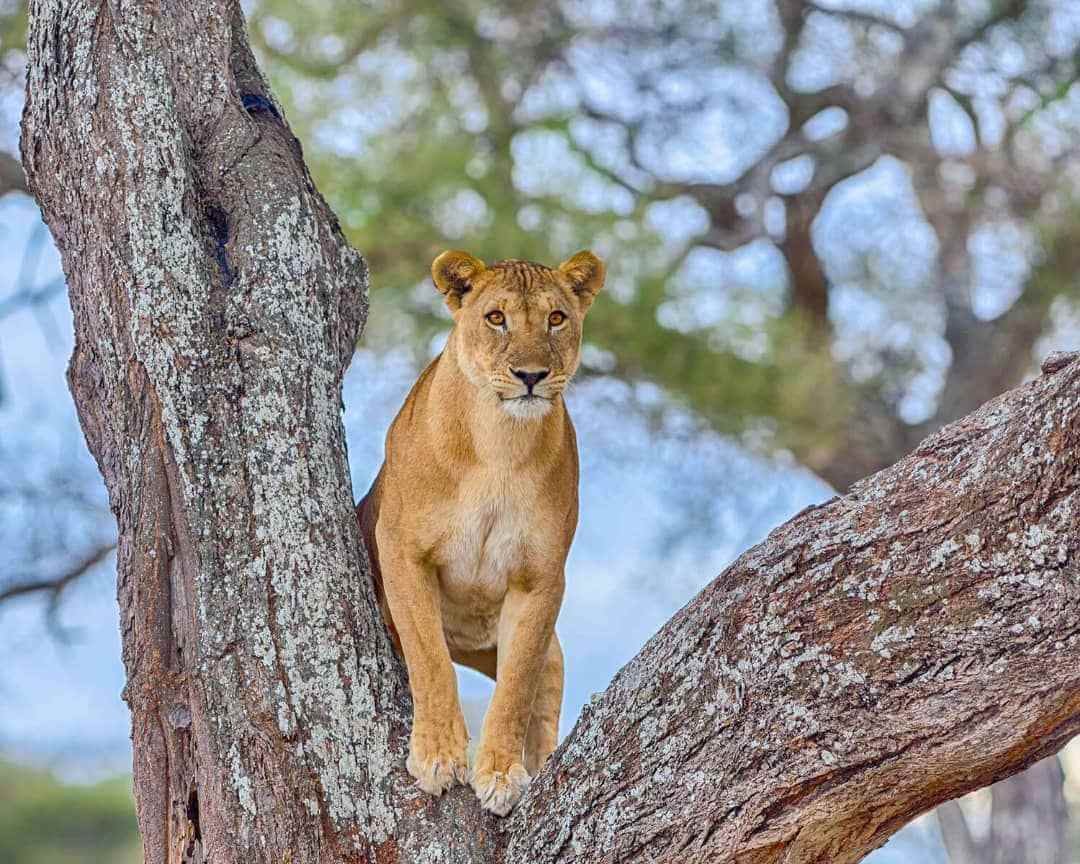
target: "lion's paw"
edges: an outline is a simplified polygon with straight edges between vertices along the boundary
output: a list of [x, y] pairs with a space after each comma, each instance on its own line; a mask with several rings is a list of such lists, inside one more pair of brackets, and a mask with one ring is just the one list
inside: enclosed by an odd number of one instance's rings
[[504, 816], [509, 813], [520, 798], [531, 779], [522, 764], [518, 762], [503, 766], [505, 770], [499, 770], [492, 764], [494, 760], [478, 760], [478, 766], [472, 771], [471, 784], [482, 807], [499, 816]]
[[417, 780], [417, 785], [428, 794], [439, 796], [456, 783], [466, 783], [468, 778], [467, 759], [466, 753], [468, 740], [463, 723], [458, 730], [455, 725], [430, 724], [425, 726], [414, 726], [410, 741], [410, 750], [406, 765], [409, 774]]

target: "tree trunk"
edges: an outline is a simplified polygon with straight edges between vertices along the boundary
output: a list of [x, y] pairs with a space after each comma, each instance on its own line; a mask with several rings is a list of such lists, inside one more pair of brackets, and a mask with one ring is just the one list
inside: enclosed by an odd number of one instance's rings
[[1067, 864], [1070, 860], [1067, 837], [1068, 813], [1063, 790], [1064, 774], [1057, 756], [1049, 756], [1024, 771], [992, 785], [989, 836], [978, 838], [974, 836], [963, 812], [954, 800], [942, 805], [937, 810], [938, 823], [951, 864]]
[[178, 4], [43, 1], [33, 4], [22, 154], [33, 188], [63, 256], [77, 332], [69, 379], [87, 441], [103, 473], [119, 528], [118, 588], [132, 725], [138, 815], [147, 861], [298, 862], [374, 857], [433, 809], [419, 794], [400, 794], [407, 717], [407, 691], [376, 614], [355, 529], [341, 418], [341, 381], [366, 312], [366, 270], [310, 181], [299, 151], [248, 51], [239, 6], [228, 1]]
[[466, 788], [434, 800], [417, 791], [403, 770], [410, 711], [405, 679], [378, 617], [356, 528], [341, 421], [340, 384], [365, 314], [366, 271], [311, 183], [294, 140], [248, 52], [239, 7], [226, 0], [171, 4], [36, 0], [32, 12], [23, 149], [28, 178], [64, 257], [77, 336], [69, 376], [86, 438], [104, 475], [119, 528], [118, 585], [132, 722], [138, 818], [148, 862], [325, 862], [816, 861], [855, 862], [911, 818], [936, 803], [1005, 776], [1058, 748], [1080, 728], [1080, 539], [1080, 362], [1056, 357], [1045, 376], [937, 434], [896, 466], [855, 486], [850, 495], [799, 515], [737, 561], [662, 629], [591, 705], [512, 815], [503, 821], [482, 813]]
[[1069, 858], [1064, 829], [1067, 823], [1067, 814], [1063, 791], [1064, 776], [1059, 760], [1052, 756], [1040, 762], [1021, 774], [995, 786], [993, 790], [989, 855], [984, 859], [995, 864], [1066, 864]]
[[[943, 843], [947, 852], [950, 864], [983, 864], [984, 860], [983, 844], [976, 841], [965, 816], [958, 802], [951, 800], [940, 805], [935, 812]], [[1002, 782], [999, 786], [1022, 777], [1028, 772], [1022, 772]], [[1028, 770], [1033, 772], [1040, 763]]]

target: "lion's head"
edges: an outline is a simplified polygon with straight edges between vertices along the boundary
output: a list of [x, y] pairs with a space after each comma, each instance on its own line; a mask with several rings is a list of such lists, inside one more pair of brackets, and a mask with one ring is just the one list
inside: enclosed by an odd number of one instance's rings
[[432, 263], [432, 277], [455, 319], [454, 338], [459, 362], [470, 382], [496, 399], [506, 412], [517, 419], [543, 418], [566, 387], [579, 365], [583, 319], [604, 282], [605, 266], [591, 251], [579, 252], [555, 268], [520, 260], [501, 261], [489, 266], [466, 252], [446, 251]]

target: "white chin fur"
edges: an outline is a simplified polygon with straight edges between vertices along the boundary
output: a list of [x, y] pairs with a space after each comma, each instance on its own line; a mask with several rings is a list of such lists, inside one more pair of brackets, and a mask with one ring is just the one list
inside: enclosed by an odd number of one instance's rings
[[551, 400], [535, 397], [527, 399], [520, 398], [503, 400], [501, 404], [505, 412], [517, 420], [533, 420], [541, 418], [547, 414], [553, 405]]

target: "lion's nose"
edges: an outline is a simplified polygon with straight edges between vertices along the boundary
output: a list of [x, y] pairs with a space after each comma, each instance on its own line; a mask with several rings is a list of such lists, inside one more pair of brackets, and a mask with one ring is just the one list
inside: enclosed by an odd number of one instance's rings
[[544, 369], [536, 371], [532, 371], [512, 368], [511, 373], [525, 384], [529, 393], [531, 394], [535, 385], [548, 376], [550, 371], [549, 369]]

